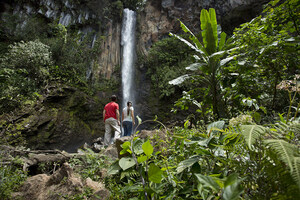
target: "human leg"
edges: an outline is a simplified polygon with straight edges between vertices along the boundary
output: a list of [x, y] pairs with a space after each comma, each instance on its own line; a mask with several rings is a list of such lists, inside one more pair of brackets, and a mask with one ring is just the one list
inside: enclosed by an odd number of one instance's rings
[[131, 122], [129, 122], [128, 129], [128, 136], [131, 136], [132, 134], [132, 127], [133, 123]]
[[121, 134], [120, 125], [119, 127], [118, 122], [117, 120], [113, 118], [108, 118], [110, 119], [107, 119], [111, 127], [115, 132], [115, 134], [114, 138], [120, 138]]
[[128, 136], [128, 123], [129, 122], [125, 121], [123, 123], [124, 132], [124, 136]]
[[110, 144], [111, 136], [112, 127], [111, 126], [108, 120], [108, 118], [105, 122], [105, 130], [104, 141], [104, 145], [107, 146]]

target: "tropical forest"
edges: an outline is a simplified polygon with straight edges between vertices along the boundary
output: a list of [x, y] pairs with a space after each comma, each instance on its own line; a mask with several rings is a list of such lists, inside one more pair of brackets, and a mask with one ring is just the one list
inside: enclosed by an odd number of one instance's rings
[[1, 0], [0, 5], [0, 200], [7, 200], [247, 200], [295, 200], [300, 198], [300, 0], [63, 0]]

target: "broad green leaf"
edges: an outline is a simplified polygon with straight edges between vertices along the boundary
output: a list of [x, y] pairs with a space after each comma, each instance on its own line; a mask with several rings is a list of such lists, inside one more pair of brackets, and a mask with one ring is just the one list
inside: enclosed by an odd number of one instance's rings
[[143, 141], [139, 139], [138, 139], [134, 141], [133, 144], [133, 150], [135, 154], [139, 155], [144, 152], [143, 151], [142, 147]]
[[201, 27], [202, 31], [202, 35], [204, 46], [208, 55], [209, 55], [213, 54], [216, 50], [218, 40], [217, 35], [217, 26], [215, 18], [215, 10], [211, 8], [209, 14], [208, 11], [204, 9], [203, 8], [200, 15]]
[[120, 155], [122, 155], [128, 152], [131, 153], [130, 146], [131, 146], [131, 142], [129, 141], [127, 141], [123, 143], [122, 146], [123, 149], [120, 151]]
[[225, 51], [220, 51], [216, 52], [210, 55], [209, 58], [214, 58], [214, 57], [218, 58], [222, 56], [227, 52]]
[[218, 184], [214, 181], [212, 177], [203, 175], [201, 174], [195, 174], [195, 175], [200, 183], [205, 187], [211, 188], [214, 192], [219, 192], [220, 188]]
[[212, 132], [214, 133], [219, 132], [215, 130], [219, 129], [220, 129], [220, 130], [224, 128], [225, 122], [226, 121], [219, 121], [211, 123], [210, 123], [207, 128], [207, 132], [208, 134]]
[[153, 163], [151, 163], [149, 167], [148, 176], [149, 180], [155, 183], [160, 183], [162, 179], [162, 172], [160, 168]]
[[231, 174], [227, 177], [226, 178], [224, 183], [224, 187], [226, 187], [233, 184], [237, 181], [237, 177], [238, 177], [236, 173], [232, 173], [234, 174]]
[[200, 15], [201, 29], [201, 30], [205, 30], [207, 29], [206, 25], [207, 27], [207, 22], [209, 19], [208, 11], [206, 9], [202, 9]]
[[119, 162], [119, 166], [124, 170], [128, 169], [134, 166], [135, 164], [135, 162], [133, 158], [125, 157], [124, 157], [120, 159]]
[[260, 123], [261, 119], [261, 116], [259, 112], [255, 112], [254, 114], [253, 112], [253, 117], [256, 123]]
[[153, 147], [150, 142], [150, 140], [147, 140], [142, 146], [142, 148], [144, 152], [146, 155], [146, 156], [150, 157], [152, 155], [153, 151]]
[[199, 161], [200, 157], [198, 156], [194, 156], [196, 157], [192, 157], [186, 160], [180, 162], [178, 165], [177, 170], [176, 168], [177, 173], [180, 173], [187, 168], [190, 167], [194, 164]]
[[118, 162], [115, 162], [111, 165], [110, 166], [107, 173], [110, 175], [114, 175], [118, 173], [119, 173], [119, 172], [121, 169]]
[[138, 163], [142, 163], [146, 161], [147, 160], [147, 156], [141, 155], [143, 156], [139, 156], [137, 159]]
[[240, 189], [240, 184], [238, 180], [236, 180], [233, 184], [229, 185], [228, 186], [224, 188], [223, 194], [222, 196], [224, 200], [234, 200], [239, 199], [241, 194], [243, 193], [243, 189], [241, 187]]
[[[218, 37], [217, 26], [218, 28], [217, 22], [215, 9], [211, 8], [209, 10], [210, 20], [212, 28], [212, 32], [214, 39], [215, 43], [215, 47], [219, 46], [218, 45]], [[216, 51], [216, 50], [217, 49], [213, 50]]]
[[222, 32], [220, 36], [219, 46], [219, 50], [220, 52], [223, 48], [225, 44], [226, 40], [226, 36], [227, 36], [225, 32]]

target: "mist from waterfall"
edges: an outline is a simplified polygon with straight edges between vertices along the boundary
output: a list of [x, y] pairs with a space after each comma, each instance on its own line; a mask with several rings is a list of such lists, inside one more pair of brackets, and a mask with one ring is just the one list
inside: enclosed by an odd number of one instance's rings
[[123, 20], [121, 36], [122, 56], [122, 93], [123, 99], [122, 104], [122, 108], [124, 108], [129, 100], [133, 102], [133, 105], [135, 102], [134, 91], [133, 87], [134, 71], [135, 47], [135, 35], [136, 17], [136, 13], [133, 11], [126, 8], [123, 13]]

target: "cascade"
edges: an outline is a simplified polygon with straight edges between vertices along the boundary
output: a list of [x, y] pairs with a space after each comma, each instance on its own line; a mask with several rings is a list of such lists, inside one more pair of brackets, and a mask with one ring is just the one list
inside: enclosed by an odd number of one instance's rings
[[134, 74], [134, 70], [135, 48], [135, 33], [136, 17], [136, 13], [133, 11], [126, 8], [123, 13], [123, 19], [121, 36], [122, 56], [122, 72], [121, 70], [122, 78], [122, 92], [123, 99], [122, 104], [122, 108], [124, 108], [129, 100], [133, 102], [133, 105], [135, 102], [133, 84]]

